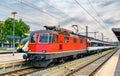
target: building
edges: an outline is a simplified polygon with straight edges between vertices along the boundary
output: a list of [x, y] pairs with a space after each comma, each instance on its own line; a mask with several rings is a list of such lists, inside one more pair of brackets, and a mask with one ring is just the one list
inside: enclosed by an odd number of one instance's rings
[[120, 46], [120, 28], [112, 28], [112, 30], [116, 36], [119, 41], [117, 42], [114, 43]]

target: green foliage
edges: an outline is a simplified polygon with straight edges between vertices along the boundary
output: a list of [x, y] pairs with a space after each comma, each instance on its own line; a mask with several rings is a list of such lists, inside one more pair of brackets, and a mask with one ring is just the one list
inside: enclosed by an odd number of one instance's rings
[[[2, 36], [5, 40], [6, 38], [6, 36], [9, 35], [13, 35], [13, 27], [15, 27], [15, 36], [20, 36], [21, 39], [26, 37], [25, 33], [29, 33], [30, 28], [29, 25], [28, 25], [23, 21], [21, 20], [23, 19], [15, 20], [12, 18], [8, 18], [8, 20], [7, 18], [3, 24], [0, 23], [0, 31], [2, 30], [2, 32], [0, 32], [0, 34], [0, 38], [2, 34], [4, 36]], [[12, 39], [6, 39], [10, 42], [8, 43], [11, 43]], [[2, 41], [1, 39], [0, 43]]]
[[20, 38], [22, 39], [26, 37], [25, 33], [28, 33], [30, 29], [30, 28], [26, 23], [21, 20], [23, 19], [21, 19], [17, 22], [15, 30], [16, 29], [17, 30], [15, 34], [18, 36], [22, 37]]
[[4, 22], [0, 22], [0, 41], [1, 43], [5, 42], [5, 37], [6, 33], [5, 30], [5, 26]]

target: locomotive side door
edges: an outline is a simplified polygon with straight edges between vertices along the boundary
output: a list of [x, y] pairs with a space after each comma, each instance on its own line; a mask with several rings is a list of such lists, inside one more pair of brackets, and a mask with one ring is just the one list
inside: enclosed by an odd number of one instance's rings
[[63, 35], [60, 34], [58, 35], [59, 41], [58, 40], [59, 45], [59, 49], [60, 51], [63, 50], [63, 43], [64, 39]]

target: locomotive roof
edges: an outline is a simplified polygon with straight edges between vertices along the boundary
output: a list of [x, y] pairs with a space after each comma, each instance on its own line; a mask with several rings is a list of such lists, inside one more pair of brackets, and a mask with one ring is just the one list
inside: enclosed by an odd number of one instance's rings
[[[55, 26], [43, 26], [47, 29], [45, 30], [32, 31], [31, 33], [40, 33], [38, 32], [45, 33], [50, 33], [63, 34], [67, 36], [72, 36], [86, 38], [86, 36], [84, 35], [77, 34], [70, 30], [68, 30], [63, 28], [59, 28]], [[100, 42], [104, 42], [109, 44], [111, 42], [104, 41], [90, 37], [88, 37], [87, 36], [88, 40], [92, 40], [94, 43], [94, 41], [97, 42], [95, 41]]]
[[[38, 32], [45, 33], [54, 33], [59, 34], [59, 32], [54, 30], [36, 30], [38, 31], [33, 31], [30, 33], [40, 33]], [[76, 36], [85, 38], [87, 37], [85, 35], [81, 35], [74, 33], [69, 33], [69, 36]], [[92, 40], [96, 41], [107, 42], [105, 41], [104, 41], [90, 37], [88, 37], [87, 36], [88, 40]], [[63, 34], [62, 32], [61, 34]]]
[[58, 33], [52, 30], [36, 30], [38, 31], [33, 31], [30, 33], [41, 33], [39, 32], [44, 33], [49, 33], [47, 32], [52, 33]]
[[76, 34], [72, 32], [73, 33], [69, 33], [65, 32], [63, 33], [58, 31], [52, 30], [39, 30], [35, 31], [31, 31], [31, 33], [41, 33], [39, 32], [44, 33], [51, 33], [62, 34], [70, 36], [74, 36], [83, 37], [83, 38], [87, 36], [85, 36]]

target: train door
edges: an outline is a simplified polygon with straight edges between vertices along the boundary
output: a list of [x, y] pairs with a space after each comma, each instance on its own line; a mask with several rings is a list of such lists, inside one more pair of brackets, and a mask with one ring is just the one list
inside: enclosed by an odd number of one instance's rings
[[80, 49], [83, 49], [84, 48], [83, 43], [84, 45], [83, 41], [83, 38], [80, 38]]
[[59, 51], [59, 47], [58, 36], [59, 35], [55, 34], [53, 36], [53, 43], [54, 47], [52, 47], [56, 50], [54, 51], [57, 52]]
[[64, 38], [63, 40], [63, 35], [58, 35], [59, 41], [59, 49], [60, 51], [63, 50], [63, 44]]

